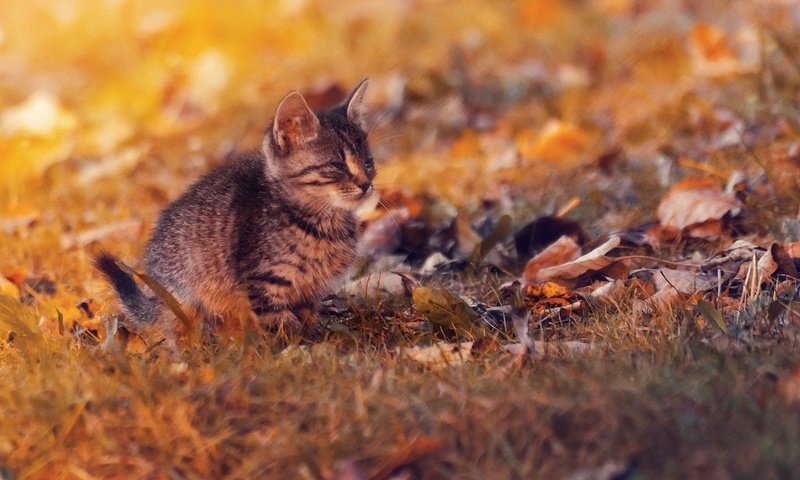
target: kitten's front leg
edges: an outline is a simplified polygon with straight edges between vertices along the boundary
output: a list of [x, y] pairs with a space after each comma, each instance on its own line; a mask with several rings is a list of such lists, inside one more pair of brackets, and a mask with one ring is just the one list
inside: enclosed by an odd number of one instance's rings
[[292, 309], [298, 319], [303, 323], [304, 327], [307, 332], [314, 328], [317, 325], [319, 317], [319, 301], [310, 301], [297, 305]]
[[294, 313], [288, 300], [288, 286], [280, 283], [262, 281], [258, 284], [252, 283], [248, 288], [248, 295], [251, 309], [257, 317], [259, 325], [262, 329], [287, 334], [293, 334], [302, 331], [303, 324]]
[[259, 327], [264, 331], [281, 335], [294, 335], [303, 332], [303, 324], [294, 313], [287, 309], [277, 312], [273, 312], [261, 313], [257, 310], [253, 310], [257, 316]]

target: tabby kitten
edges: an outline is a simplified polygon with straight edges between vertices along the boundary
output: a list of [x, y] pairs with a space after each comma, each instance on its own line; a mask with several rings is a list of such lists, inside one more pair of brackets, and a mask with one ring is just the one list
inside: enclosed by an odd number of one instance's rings
[[[145, 271], [174, 295], [182, 305], [203, 321], [238, 318], [243, 310], [251, 312], [263, 328], [295, 332], [315, 325], [319, 301], [335, 279], [353, 263], [360, 227], [354, 212], [373, 193], [372, 180], [376, 171], [367, 141], [362, 106], [367, 83], [365, 78], [339, 107], [313, 112], [299, 92], [291, 92], [280, 102], [271, 128], [266, 133], [259, 152], [213, 169], [162, 212], [146, 250]], [[151, 341], [164, 340], [166, 347], [174, 349], [182, 328], [169, 307], [156, 296], [145, 294], [108, 253], [100, 253], [94, 262], [116, 289], [128, 319], [125, 327]]]

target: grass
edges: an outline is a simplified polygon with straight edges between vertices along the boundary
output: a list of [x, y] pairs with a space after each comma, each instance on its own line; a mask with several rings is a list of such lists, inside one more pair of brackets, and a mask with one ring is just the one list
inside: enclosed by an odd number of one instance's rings
[[0, 427], [0, 453], [15, 478], [81, 478], [122, 476], [160, 478], [335, 478], [335, 471], [350, 463], [367, 474], [396, 469], [424, 472], [423, 478], [564, 478], [612, 464], [626, 478], [791, 478], [800, 456], [800, 412], [778, 392], [797, 360], [794, 348], [778, 347], [754, 354], [724, 355], [703, 345], [677, 339], [654, 351], [631, 351], [581, 358], [551, 358], [516, 366], [502, 354], [491, 354], [477, 362], [434, 372], [412, 361], [373, 349], [341, 353], [326, 343], [274, 353], [233, 346], [196, 352], [182, 363], [50, 346], [44, 355], [3, 349], [3, 388], [0, 395], [5, 417]]
[[[463, 1], [458, 4], [422, 1], [407, 9], [399, 4], [315, 1], [269, 5], [247, 0], [238, 6], [200, 0], [161, 2], [145, 0], [61, 9], [0, 1], [0, 18], [17, 18], [14, 25], [0, 23], [0, 346], [0, 478], [305, 478], [309, 479], [454, 478], [792, 478], [800, 465], [800, 371], [796, 313], [775, 306], [777, 299], [791, 306], [799, 293], [795, 284], [746, 293], [755, 300], [723, 318], [732, 332], [748, 338], [748, 344], [723, 335], [688, 301], [646, 315], [635, 310], [636, 283], [572, 316], [548, 320], [533, 331], [536, 340], [585, 342], [594, 346], [588, 354], [521, 357], [502, 350], [517, 339], [509, 326], [473, 352], [473, 360], [441, 368], [426, 367], [406, 354], [413, 347], [469, 339], [472, 332], [435, 330], [402, 293], [349, 300], [345, 313], [325, 316], [325, 338], [302, 345], [237, 338], [193, 345], [183, 358], [168, 360], [157, 349], [107, 336], [119, 307], [89, 260], [104, 247], [137, 270], [152, 219], [193, 180], [230, 154], [256, 147], [276, 103], [288, 89], [344, 88], [369, 75], [375, 129], [370, 136], [379, 172], [375, 185], [401, 208], [409, 198], [438, 229], [458, 215], [455, 255], [468, 260], [477, 237], [468, 227], [511, 214], [515, 231], [534, 217], [554, 213], [577, 197], [581, 201], [567, 214], [595, 238], [652, 222], [662, 194], [685, 175], [722, 179], [741, 169], [748, 179], [743, 218], [715, 241], [678, 240], [641, 253], [673, 262], [707, 258], [742, 238], [763, 245], [800, 240], [779, 232], [783, 221], [797, 216], [798, 186], [796, 93], [800, 83], [797, 7], [790, 2], [701, 0], [684, 2]], [[421, 280], [424, 287], [443, 288], [495, 307], [508, 302], [499, 286], [518, 275], [521, 262], [505, 260], [496, 248], [484, 258], [501, 266], [477, 265]], [[53, 130], [36, 134], [15, 129], [6, 112], [42, 91], [58, 99]], [[709, 294], [713, 308], [731, 307]], [[562, 125], [550, 138], [547, 125]]]

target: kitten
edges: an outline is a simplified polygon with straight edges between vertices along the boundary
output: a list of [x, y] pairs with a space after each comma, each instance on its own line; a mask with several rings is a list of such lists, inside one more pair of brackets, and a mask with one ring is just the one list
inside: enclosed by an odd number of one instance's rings
[[[280, 102], [271, 128], [266, 132], [260, 151], [214, 169], [199, 180], [162, 212], [146, 249], [145, 272], [172, 293], [181, 304], [206, 322], [216, 319], [237, 319], [244, 310], [252, 313], [261, 327], [294, 332], [314, 326], [317, 320], [319, 299], [326, 293], [332, 281], [353, 264], [360, 227], [354, 212], [371, 194], [375, 167], [367, 141], [362, 104], [368, 81], [364, 79], [339, 107], [313, 112], [299, 92], [291, 92]], [[125, 327], [151, 341], [163, 340], [167, 347], [174, 350], [182, 328], [169, 307], [155, 295], [146, 295], [108, 253], [100, 252], [94, 263], [116, 289], [128, 319]]]

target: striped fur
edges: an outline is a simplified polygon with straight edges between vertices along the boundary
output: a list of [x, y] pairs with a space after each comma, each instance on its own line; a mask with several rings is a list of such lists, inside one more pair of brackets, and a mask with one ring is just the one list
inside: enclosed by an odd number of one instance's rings
[[[371, 183], [375, 172], [363, 124], [362, 103], [367, 80], [358, 85], [341, 106], [313, 113], [300, 94], [293, 91], [280, 103], [272, 126], [265, 135], [261, 150], [218, 167], [200, 179], [162, 212], [148, 244], [144, 263], [146, 272], [169, 290], [180, 302], [205, 319], [234, 319], [248, 310], [263, 327], [294, 331], [312, 326], [316, 321], [318, 303], [336, 277], [342, 274], [354, 261], [359, 227], [354, 211], [373, 191]], [[112, 257], [104, 254], [95, 262], [116, 289], [128, 318], [128, 328], [138, 332], [149, 330], [172, 338], [175, 322], [172, 313], [157, 297], [144, 293], [115, 265]]]

